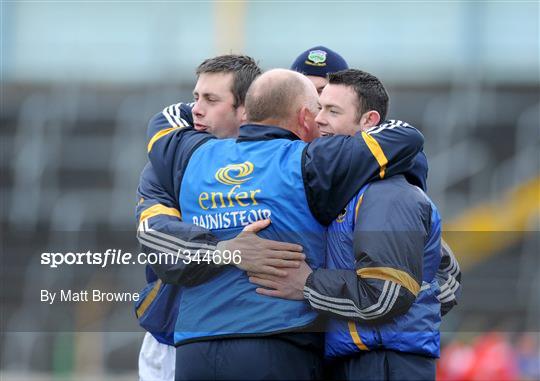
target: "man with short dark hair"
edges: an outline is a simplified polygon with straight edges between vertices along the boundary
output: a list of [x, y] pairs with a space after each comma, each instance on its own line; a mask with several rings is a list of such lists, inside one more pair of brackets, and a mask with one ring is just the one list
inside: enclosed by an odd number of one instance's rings
[[198, 130], [208, 132], [219, 138], [233, 137], [238, 134], [238, 128], [244, 119], [244, 106], [245, 96], [250, 85], [261, 72], [255, 61], [251, 57], [240, 55], [225, 55], [208, 59], [202, 62], [196, 70], [197, 82], [193, 92], [195, 102], [192, 110], [194, 126]]
[[352, 135], [357, 132], [366, 128], [366, 126], [375, 126], [386, 119], [389, 100], [388, 94], [382, 83], [374, 76], [368, 73], [358, 70], [351, 69], [329, 74], [328, 79], [331, 86], [327, 86], [325, 93], [325, 99], [330, 100], [325, 102], [321, 102], [322, 111], [318, 122], [322, 135], [332, 134], [325, 127], [329, 124], [334, 123], [337, 119], [344, 130], [340, 130], [340, 134]]
[[196, 70], [196, 75], [198, 79], [202, 74], [222, 73], [232, 73], [232, 78], [231, 91], [234, 97], [234, 102], [233, 107], [238, 107], [244, 104], [247, 91], [253, 81], [262, 73], [256, 61], [252, 57], [245, 55], [231, 55], [222, 55], [207, 59], [200, 64]]
[[[382, 165], [379, 176], [382, 180], [364, 186], [352, 199], [335, 221], [329, 226], [326, 268], [312, 270], [304, 263], [298, 268], [288, 269], [286, 277], [276, 277], [249, 273], [251, 282], [263, 286], [256, 291], [264, 295], [295, 300], [305, 298], [315, 310], [332, 317], [329, 323], [325, 346], [326, 355], [334, 360], [333, 378], [351, 380], [431, 380], [435, 378], [435, 358], [439, 356], [439, 328], [442, 298], [438, 283], [445, 277], [441, 285], [450, 284], [451, 274], [441, 274], [441, 255], [452, 258], [452, 253], [441, 247], [440, 232], [441, 227], [440, 218], [434, 205], [420, 188], [425, 189], [426, 166], [420, 165], [405, 174], [388, 178]], [[325, 135], [341, 134], [350, 135], [370, 132], [373, 137], [383, 128], [397, 128], [403, 124], [392, 121], [378, 125], [386, 116], [388, 105], [388, 95], [381, 82], [371, 74], [351, 69], [329, 75], [329, 83], [324, 89], [319, 100], [321, 110], [315, 119]], [[385, 161], [382, 153], [377, 159]]]

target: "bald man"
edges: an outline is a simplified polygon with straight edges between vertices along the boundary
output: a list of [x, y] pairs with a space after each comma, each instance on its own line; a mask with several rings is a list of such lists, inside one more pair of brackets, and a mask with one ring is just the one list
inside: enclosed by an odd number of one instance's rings
[[[219, 139], [190, 127], [168, 130], [157, 119], [150, 122], [148, 134], [149, 158], [164, 189], [178, 201], [183, 219], [211, 231], [219, 241], [235, 237], [247, 225], [261, 219], [272, 219], [272, 224], [260, 234], [264, 238], [301, 244], [310, 267], [316, 269], [324, 264], [326, 227], [365, 183], [377, 179], [383, 166], [389, 176], [407, 170], [424, 142], [421, 134], [413, 128], [403, 127], [382, 130], [375, 135], [362, 134], [316, 139], [319, 133], [314, 120], [317, 113], [317, 90], [307, 78], [293, 71], [276, 69], [261, 75], [248, 90], [245, 103], [247, 124], [241, 126], [238, 139]], [[257, 294], [244, 271], [225, 263], [229, 256], [217, 251], [211, 251], [207, 262], [198, 260], [204, 253], [194, 257], [188, 253], [179, 255], [186, 267], [178, 271], [191, 271], [202, 283], [192, 287], [185, 287], [178, 308], [181, 316], [176, 325], [174, 337], [177, 348], [176, 379], [315, 379], [320, 377], [321, 337], [315, 331], [316, 314], [304, 301], [276, 299]]]

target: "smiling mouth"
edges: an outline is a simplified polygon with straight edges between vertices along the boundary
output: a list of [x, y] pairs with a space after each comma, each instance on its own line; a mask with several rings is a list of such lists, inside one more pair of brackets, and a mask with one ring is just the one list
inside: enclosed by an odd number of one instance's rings
[[321, 136], [325, 137], [326, 136], [334, 136], [335, 134], [331, 132], [321, 131]]

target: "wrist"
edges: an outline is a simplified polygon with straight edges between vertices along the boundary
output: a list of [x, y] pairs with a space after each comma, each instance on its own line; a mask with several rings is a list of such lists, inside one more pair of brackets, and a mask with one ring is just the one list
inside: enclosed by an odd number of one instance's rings
[[212, 254], [213, 264], [220, 267], [225, 266], [227, 261], [224, 261], [223, 254], [227, 249], [228, 251], [228, 240], [223, 240], [225, 241], [219, 241], [216, 245]]
[[308, 288], [312, 288], [313, 282], [313, 277], [314, 271], [311, 271], [306, 278], [304, 283], [302, 292], [304, 297], [304, 299], [309, 299], [309, 292], [305, 289]]

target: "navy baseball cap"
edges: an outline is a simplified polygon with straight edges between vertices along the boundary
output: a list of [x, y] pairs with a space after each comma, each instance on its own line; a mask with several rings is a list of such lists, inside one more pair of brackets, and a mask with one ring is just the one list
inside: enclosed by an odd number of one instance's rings
[[310, 75], [314, 76], [325, 77], [328, 73], [332, 73], [349, 68], [347, 63], [342, 56], [334, 51], [323, 46], [316, 46], [301, 53], [296, 59], [291, 66], [291, 70], [299, 72], [305, 75]]

